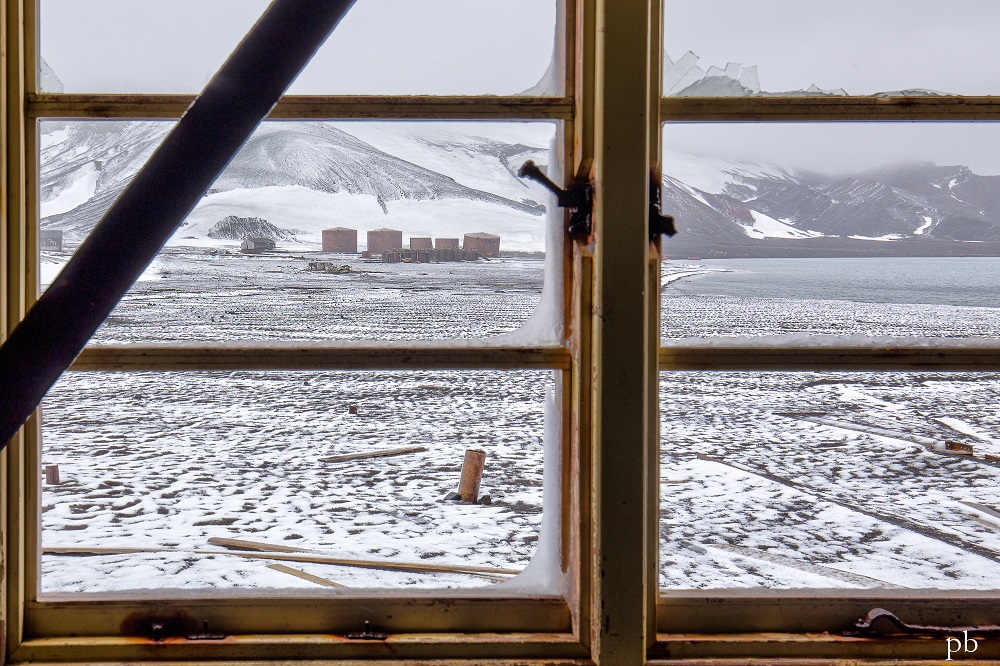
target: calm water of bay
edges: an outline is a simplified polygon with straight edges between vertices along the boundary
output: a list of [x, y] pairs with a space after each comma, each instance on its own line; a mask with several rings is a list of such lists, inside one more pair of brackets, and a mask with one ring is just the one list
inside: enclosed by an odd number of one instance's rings
[[665, 290], [679, 295], [702, 296], [719, 296], [805, 300], [836, 300], [872, 303], [948, 305], [1000, 308], [1000, 257], [942, 257], [938, 258], [821, 258], [744, 259], [665, 262], [667, 272], [674, 271], [676, 265], [698, 265], [712, 271], [702, 275], [693, 276], [671, 283]]

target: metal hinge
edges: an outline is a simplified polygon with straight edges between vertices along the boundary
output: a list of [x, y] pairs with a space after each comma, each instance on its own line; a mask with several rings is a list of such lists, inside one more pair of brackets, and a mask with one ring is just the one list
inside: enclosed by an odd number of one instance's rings
[[534, 162], [529, 160], [522, 165], [518, 172], [519, 177], [528, 178], [537, 182], [557, 196], [558, 207], [570, 209], [570, 217], [567, 227], [567, 231], [570, 236], [579, 237], [589, 236], [592, 230], [592, 217], [594, 190], [590, 182], [570, 184], [566, 189], [561, 188], [548, 178]]
[[[924, 636], [945, 636], [959, 634], [966, 631], [969, 635], [978, 636], [1000, 636], [1000, 626], [994, 625], [945, 627], [941, 626], [906, 624], [891, 612], [881, 608], [874, 608], [864, 618], [858, 620], [855, 625], [857, 632], [844, 632], [853, 635], [875, 636], [901, 634]], [[875, 622], [879, 622], [879, 627], [875, 626]]]
[[649, 240], [655, 240], [658, 235], [674, 236], [677, 232], [673, 216], [662, 214], [661, 203], [661, 179], [654, 169], [650, 175], [649, 200]]

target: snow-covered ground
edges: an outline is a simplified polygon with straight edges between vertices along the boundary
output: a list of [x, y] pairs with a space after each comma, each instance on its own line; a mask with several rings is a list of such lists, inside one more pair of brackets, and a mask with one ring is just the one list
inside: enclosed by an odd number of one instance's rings
[[[44, 403], [42, 464], [59, 464], [62, 484], [43, 487], [43, 547], [142, 548], [159, 552], [76, 556], [46, 553], [42, 559], [44, 591], [96, 591], [147, 588], [318, 587], [268, 566], [268, 560], [237, 557], [207, 543], [212, 536], [249, 539], [347, 559], [522, 569], [541, 538], [544, 400], [555, 383], [550, 372], [67, 373]], [[1000, 467], [985, 455], [1000, 456], [1000, 376], [965, 373], [669, 373], [661, 375], [661, 585], [666, 588], [811, 587], [997, 588], [1000, 581], [1000, 475]], [[495, 335], [514, 329], [530, 315], [540, 297], [543, 267], [540, 259], [512, 258], [488, 264], [386, 265], [344, 260], [356, 270], [346, 275], [311, 274], [297, 255], [251, 257], [171, 250], [164, 253], [98, 333], [98, 342], [246, 339], [397, 339]], [[663, 339], [796, 333], [971, 336], [1000, 330], [1000, 311], [993, 308], [693, 295], [672, 292], [671, 286], [723, 268], [696, 262], [665, 262]], [[288, 562], [284, 563], [350, 587], [466, 587], [494, 581], [464, 573], [422, 573]], [[495, 502], [487, 507], [442, 502], [457, 485], [463, 451], [471, 447], [488, 451], [484, 487]], [[327, 455], [423, 445], [424, 453], [323, 464]], [[948, 439], [974, 445], [975, 456], [948, 455], [932, 444]]]
[[[161, 552], [78, 556], [44, 554], [42, 584], [44, 591], [91, 591], [139, 588], [260, 587], [317, 587], [313, 584], [267, 567], [268, 561], [190, 552], [221, 549], [207, 543], [210, 537], [231, 537], [315, 550], [323, 555], [359, 560], [522, 569], [535, 551], [541, 521], [544, 400], [555, 384], [550, 371], [336, 372], [66, 373], [44, 402], [43, 464], [58, 464], [62, 483], [43, 488], [43, 547], [146, 548]], [[540, 299], [544, 262], [541, 258], [505, 258], [488, 262], [421, 265], [368, 263], [345, 255], [325, 257], [354, 268], [344, 276], [307, 271], [308, 258], [289, 255], [245, 256], [164, 251], [96, 335], [97, 343], [225, 340], [488, 337], [513, 330], [529, 318]], [[405, 572], [288, 562], [284, 563], [352, 587], [463, 587], [485, 585], [495, 580], [467, 574]], [[457, 488], [464, 452], [471, 447], [488, 453], [482, 491], [494, 500], [487, 506], [460, 505], [442, 499]], [[322, 457], [420, 445], [426, 452], [325, 464]]]
[[[661, 586], [672, 589], [734, 587], [877, 587], [995, 589], [1000, 583], [1000, 525], [995, 518], [964, 503], [1000, 509], [1000, 462], [986, 457], [1000, 455], [996, 434], [1000, 426], [1000, 375], [965, 373], [790, 373], [666, 372], [661, 374]], [[1000, 309], [937, 304], [874, 303], [850, 300], [832, 298], [852, 277], [830, 284], [829, 299], [786, 298], [779, 290], [770, 297], [688, 294], [670, 290], [676, 282], [733, 271], [722, 263], [665, 262], [664, 266], [663, 345], [680, 338], [733, 339], [749, 345], [759, 336], [794, 335], [800, 344], [815, 336], [923, 336], [940, 339], [995, 337], [1000, 331]], [[946, 439], [974, 445], [974, 457], [943, 452]]]

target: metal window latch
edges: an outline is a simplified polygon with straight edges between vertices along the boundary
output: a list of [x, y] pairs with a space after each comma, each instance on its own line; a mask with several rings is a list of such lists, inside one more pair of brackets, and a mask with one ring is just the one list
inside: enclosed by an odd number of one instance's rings
[[589, 183], [577, 183], [571, 184], [565, 189], [561, 188], [548, 178], [534, 162], [529, 160], [522, 165], [518, 172], [519, 177], [528, 178], [537, 182], [557, 196], [558, 207], [568, 208], [571, 212], [567, 230], [571, 236], [587, 236], [592, 232], [593, 186]]
[[[882, 608], [876, 608], [869, 611], [866, 617], [857, 621], [855, 627], [858, 631], [844, 633], [852, 635], [877, 636], [899, 634], [904, 634], [926, 636], [945, 636], [957, 634], [964, 632], [976, 636], [1000, 636], [1000, 626], [993, 625], [977, 626], [961, 626], [949, 627], [907, 624], [902, 621], [894, 614]], [[877, 621], [880, 626], [875, 626]]]
[[364, 623], [364, 629], [360, 632], [356, 632], [345, 634], [346, 638], [352, 640], [374, 640], [383, 641], [387, 640], [388, 634], [372, 627], [371, 623], [367, 619]]
[[649, 192], [649, 237], [652, 242], [659, 235], [674, 236], [677, 232], [674, 220], [672, 216], [662, 214], [661, 203], [661, 180], [655, 171], [651, 173]]

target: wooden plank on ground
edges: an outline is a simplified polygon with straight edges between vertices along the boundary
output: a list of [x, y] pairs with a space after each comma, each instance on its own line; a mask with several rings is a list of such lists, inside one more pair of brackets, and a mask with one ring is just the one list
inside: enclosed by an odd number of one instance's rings
[[980, 503], [960, 500], [960, 503], [975, 509], [993, 517], [994, 518], [1000, 519], [1000, 511]]
[[324, 457], [319, 459], [319, 461], [328, 463], [370, 458], [385, 457], [427, 451], [426, 447], [419, 446], [408, 447], [373, 451]]
[[92, 547], [47, 547], [42, 549], [43, 554], [58, 555], [103, 555], [161, 553], [177, 553], [200, 556], [217, 555], [230, 555], [235, 557], [321, 564], [382, 570], [403, 571], [422, 573], [454, 573], [476, 575], [517, 575], [520, 570], [456, 564], [437, 564], [345, 559], [304, 553], [266, 552], [251, 552], [236, 550], [201, 550], [158, 548], [115, 548], [91, 546]]
[[298, 578], [324, 586], [338, 588], [346, 588], [347, 586], [316, 575], [297, 569], [285, 565], [272, 563], [267, 565], [267, 568], [294, 576]]
[[246, 550], [276, 552], [307, 552], [306, 549], [296, 547], [270, 544], [262, 542], [228, 538], [224, 537], [209, 537], [208, 543], [219, 546]]

